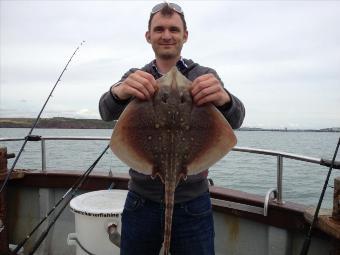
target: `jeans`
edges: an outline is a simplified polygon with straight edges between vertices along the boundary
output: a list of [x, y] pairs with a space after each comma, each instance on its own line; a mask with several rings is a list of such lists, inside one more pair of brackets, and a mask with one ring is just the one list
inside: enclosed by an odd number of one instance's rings
[[[122, 217], [121, 250], [120, 255], [159, 255], [163, 240], [164, 222], [164, 204], [155, 202], [148, 200], [133, 192], [129, 191], [126, 201]], [[187, 202], [176, 204], [174, 207], [170, 251], [171, 255], [214, 255], [214, 226], [210, 198], [210, 194], [207, 192], [197, 198]]]

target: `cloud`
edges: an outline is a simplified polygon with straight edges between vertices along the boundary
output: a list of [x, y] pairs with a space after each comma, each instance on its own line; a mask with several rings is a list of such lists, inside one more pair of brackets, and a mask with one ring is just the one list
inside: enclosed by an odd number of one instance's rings
[[99, 115], [98, 111], [95, 111], [87, 109], [80, 109], [80, 110], [76, 112], [76, 115], [80, 118], [98, 118], [99, 116]]
[[[216, 69], [228, 89], [245, 103], [247, 114], [245, 125], [258, 125], [278, 127], [285, 126], [315, 127], [340, 126], [340, 75], [338, 71], [340, 64], [340, 2], [335, 1], [178, 1], [185, 13], [189, 31], [189, 39], [183, 49], [183, 56], [194, 60], [202, 65]], [[82, 40], [86, 40], [64, 74], [45, 111], [44, 116], [64, 116], [98, 118], [98, 101], [101, 95], [131, 67], [140, 67], [152, 60], [154, 55], [150, 46], [145, 42], [144, 33], [147, 27], [149, 12], [156, 1], [23, 1], [0, 1], [0, 66], [1, 81], [0, 85], [1, 99], [0, 106], [4, 109], [12, 109], [11, 114], [21, 116], [36, 115], [74, 50]], [[21, 101], [24, 92], [26, 103]], [[1, 115], [6, 113], [1, 109]]]

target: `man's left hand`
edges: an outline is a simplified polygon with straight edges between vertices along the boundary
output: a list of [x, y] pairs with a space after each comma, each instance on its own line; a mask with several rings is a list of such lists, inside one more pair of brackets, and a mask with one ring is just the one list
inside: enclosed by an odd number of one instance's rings
[[220, 82], [213, 74], [205, 74], [200, 76], [194, 80], [190, 88], [191, 94], [196, 105], [200, 106], [206, 103], [212, 103], [216, 106], [221, 106], [231, 101], [229, 94], [225, 91]]

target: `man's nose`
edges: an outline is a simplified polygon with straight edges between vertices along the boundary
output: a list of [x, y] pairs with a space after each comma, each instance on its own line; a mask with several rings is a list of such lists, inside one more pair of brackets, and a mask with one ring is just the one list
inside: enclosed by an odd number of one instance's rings
[[169, 30], [165, 29], [162, 34], [162, 38], [166, 40], [169, 39], [171, 39], [171, 34]]

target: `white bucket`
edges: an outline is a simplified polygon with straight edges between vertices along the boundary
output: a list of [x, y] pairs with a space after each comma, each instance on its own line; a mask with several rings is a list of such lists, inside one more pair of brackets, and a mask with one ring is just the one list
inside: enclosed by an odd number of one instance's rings
[[83, 255], [94, 254], [99, 255], [119, 254], [119, 248], [110, 241], [108, 231], [108, 226], [115, 226], [120, 234], [121, 228], [121, 214], [122, 214], [127, 194], [127, 190], [101, 190], [82, 194], [71, 200], [70, 205], [71, 210], [75, 213], [75, 233], [69, 233], [67, 241], [69, 245], [76, 245], [76, 255]]

